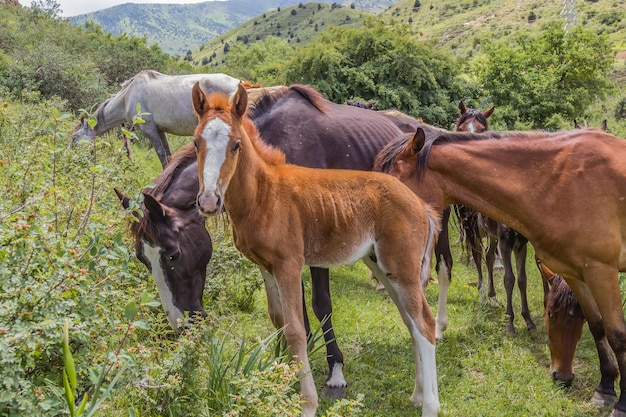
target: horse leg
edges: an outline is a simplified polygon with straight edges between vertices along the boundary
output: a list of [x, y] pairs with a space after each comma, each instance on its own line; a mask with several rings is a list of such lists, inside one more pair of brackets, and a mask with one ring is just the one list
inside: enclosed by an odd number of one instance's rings
[[[614, 387], [614, 383], [618, 374], [618, 366], [606, 336], [605, 329], [602, 316], [588, 285], [584, 282], [577, 279], [565, 279], [579, 303], [587, 320], [588, 326], [594, 340], [598, 354], [600, 366], [601, 379], [592, 396], [591, 401], [594, 405], [603, 406], [610, 406], [615, 404], [617, 398]], [[618, 288], [616, 295], [620, 293]]]
[[[435, 320], [420, 285], [419, 274], [420, 268], [417, 262], [417, 268], [408, 268], [411, 272], [415, 271], [418, 276], [408, 276], [394, 266], [403, 264], [391, 261], [390, 257], [383, 254], [377, 254], [377, 258], [380, 264], [367, 257], [363, 259], [366, 264], [384, 285], [388, 293], [396, 305], [404, 322], [408, 329], [412, 339], [416, 374], [415, 387], [410, 398], [415, 407], [422, 406], [422, 417], [437, 417], [440, 408], [437, 383], [435, 348]], [[380, 265], [384, 265], [386, 270], [393, 271], [388, 274], [382, 270]]]
[[515, 277], [512, 268], [512, 248], [509, 240], [504, 237], [506, 236], [501, 236], [502, 238], [498, 242], [504, 268], [504, 283], [506, 294], [506, 313], [507, 319], [506, 328], [508, 333], [513, 334], [516, 332], [514, 321], [514, 313], [512, 305], [513, 291], [515, 284]]
[[163, 168], [167, 165], [169, 156], [166, 151], [163, 145], [161, 135], [153, 121], [146, 121], [146, 123], [140, 124], [140, 128], [143, 133], [149, 140], [151, 144], [155, 150]]
[[332, 322], [332, 303], [330, 295], [329, 280], [329, 270], [325, 268], [321, 268], [311, 267], [312, 287], [312, 302], [314, 313], [322, 325], [327, 354], [327, 360], [329, 368], [329, 374], [325, 384], [328, 388], [340, 390], [327, 390], [326, 394], [330, 397], [335, 398], [342, 398], [345, 394], [345, 390], [341, 389], [347, 386], [343, 373], [343, 355], [338, 346], [334, 332]]
[[516, 243], [514, 244], [517, 273], [517, 280], [520, 293], [521, 305], [521, 313], [526, 323], [528, 330], [532, 331], [536, 330], [536, 326], [531, 317], [527, 299], [527, 278], [526, 269], [527, 247], [527, 240], [518, 233], [516, 231]]
[[159, 136], [168, 161], [168, 163], [171, 156], [171, 152], [168, 141], [166, 132], [159, 131]]
[[496, 250], [498, 246], [498, 239], [494, 236], [493, 232], [488, 231], [487, 234], [488, 241], [488, 245], [485, 254], [485, 261], [487, 269], [488, 277], [488, 296], [492, 307], [499, 307], [496, 297], [494, 282], [494, 264], [496, 256], [495, 257]]
[[[438, 305], [436, 319], [436, 340], [441, 340], [443, 337], [442, 333], [447, 327], [447, 299], [449, 287], [452, 278], [451, 273], [453, 261], [449, 241], [448, 225], [450, 214], [450, 206], [447, 206], [444, 210], [441, 221], [441, 231], [435, 246], [436, 268], [439, 284], [439, 290]], [[422, 289], [425, 291], [425, 284]]]
[[299, 374], [300, 378], [301, 394], [303, 402], [302, 409], [302, 417], [314, 417], [318, 404], [318, 397], [308, 358], [306, 334], [304, 323], [301, 275], [302, 263], [295, 261], [287, 262], [274, 265], [272, 273], [268, 279], [273, 278], [274, 282], [269, 285], [275, 285], [281, 301], [282, 315], [284, 321], [283, 334], [295, 361], [300, 367]]

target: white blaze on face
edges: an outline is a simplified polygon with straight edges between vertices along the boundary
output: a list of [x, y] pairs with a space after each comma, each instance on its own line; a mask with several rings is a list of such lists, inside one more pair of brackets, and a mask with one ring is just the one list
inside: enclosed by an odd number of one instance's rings
[[208, 191], [212, 193], [218, 188], [218, 182], [221, 168], [226, 158], [226, 149], [228, 144], [231, 127], [221, 119], [217, 118], [206, 124], [200, 139], [205, 142], [206, 152], [203, 169], [203, 182], [204, 186], [203, 195]]
[[471, 121], [468, 126], [468, 131], [472, 133], [476, 133], [476, 128], [474, 124], [474, 121]]
[[168, 317], [169, 323], [173, 330], [178, 330], [178, 320], [184, 316], [184, 313], [174, 305], [174, 297], [166, 281], [166, 275], [164, 270], [160, 261], [161, 257], [159, 247], [151, 245], [142, 239], [142, 246], [143, 254], [149, 264], [148, 267], [151, 272], [159, 293], [162, 305]]

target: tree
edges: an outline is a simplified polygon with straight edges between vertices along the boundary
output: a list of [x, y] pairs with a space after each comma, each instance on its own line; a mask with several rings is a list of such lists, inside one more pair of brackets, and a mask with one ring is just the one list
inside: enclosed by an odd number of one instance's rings
[[597, 35], [579, 26], [566, 33], [560, 26], [554, 25], [547, 28], [538, 35], [520, 35], [512, 42], [491, 43], [484, 46], [485, 58], [476, 65], [476, 74], [491, 102], [497, 105], [500, 110], [495, 113], [496, 120], [502, 119], [507, 128], [515, 128], [517, 122], [533, 128], [561, 128], [553, 125], [550, 121], [557, 116], [569, 120], [579, 116], [593, 102], [604, 97], [612, 86], [607, 76], [613, 60], [609, 44], [605, 35]]
[[408, 25], [392, 21], [387, 22], [376, 18], [365, 18], [362, 28], [334, 27], [321, 34], [319, 40], [297, 50], [286, 67], [286, 82], [310, 84], [317, 88], [330, 100], [343, 103], [346, 98], [355, 97], [378, 100], [380, 108], [394, 108], [443, 127], [449, 127], [458, 114], [457, 104], [460, 98], [473, 95], [465, 91], [469, 86], [466, 81], [461, 81], [459, 69], [450, 57], [433, 49], [429, 44], [414, 40]]

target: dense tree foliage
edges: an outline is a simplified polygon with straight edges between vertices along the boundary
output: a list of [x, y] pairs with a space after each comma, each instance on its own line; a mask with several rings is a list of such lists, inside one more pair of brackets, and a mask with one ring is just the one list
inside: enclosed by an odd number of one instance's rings
[[366, 19], [362, 28], [331, 28], [321, 36], [319, 41], [298, 50], [288, 64], [285, 77], [287, 83], [301, 83], [314, 85], [332, 101], [341, 102], [345, 99], [355, 97], [378, 100], [380, 108], [395, 108], [434, 124], [447, 127], [459, 113], [456, 107], [458, 100], [466, 96], [470, 86], [461, 81], [459, 68], [448, 56], [437, 51], [429, 45], [414, 40], [407, 25], [377, 19]]
[[112, 91], [119, 89], [119, 83], [131, 77], [141, 70], [150, 68], [165, 72], [190, 72], [192, 67], [165, 54], [156, 46], [146, 47], [145, 39], [105, 34], [99, 26], [88, 24], [83, 28], [72, 26], [68, 21], [54, 18], [54, 10], [35, 7], [29, 9], [4, 5], [0, 6], [0, 84], [14, 97], [21, 98], [24, 91], [37, 90], [46, 98], [56, 96], [66, 100], [72, 109], [89, 108]]
[[499, 108], [496, 117], [504, 122], [507, 128], [515, 128], [521, 124], [531, 128], [559, 129], [561, 119], [570, 120], [580, 116], [594, 101], [605, 97], [611, 86], [607, 75], [614, 59], [605, 36], [597, 35], [581, 27], [566, 32], [559, 26], [552, 26], [536, 35], [526, 34], [519, 36], [514, 43], [494, 43], [484, 46], [485, 56], [476, 66], [476, 73], [483, 87], [483, 94], [489, 97]]

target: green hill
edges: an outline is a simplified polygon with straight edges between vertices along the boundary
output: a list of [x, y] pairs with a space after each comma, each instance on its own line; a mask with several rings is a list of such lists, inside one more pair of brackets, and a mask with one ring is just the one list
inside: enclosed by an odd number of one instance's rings
[[225, 53], [230, 47], [236, 43], [250, 44], [265, 39], [270, 35], [284, 39], [289, 43], [302, 44], [308, 43], [328, 27], [333, 26], [349, 25], [354, 26], [359, 25], [364, 16], [372, 15], [365, 11], [354, 8], [325, 3], [300, 3], [300, 5], [283, 8], [262, 14], [233, 29], [209, 41], [192, 54], [194, 63], [208, 64], [215, 67], [221, 64]]
[[490, 39], [504, 39], [525, 31], [537, 31], [540, 27], [556, 21], [570, 24], [579, 24], [598, 33], [607, 34], [617, 53], [626, 50], [626, 0], [618, 0], [515, 1], [511, 0], [400, 0], [381, 14], [409, 24], [413, 27], [418, 39], [435, 41], [439, 49], [446, 50], [459, 57], [469, 57], [479, 48], [480, 43]]

